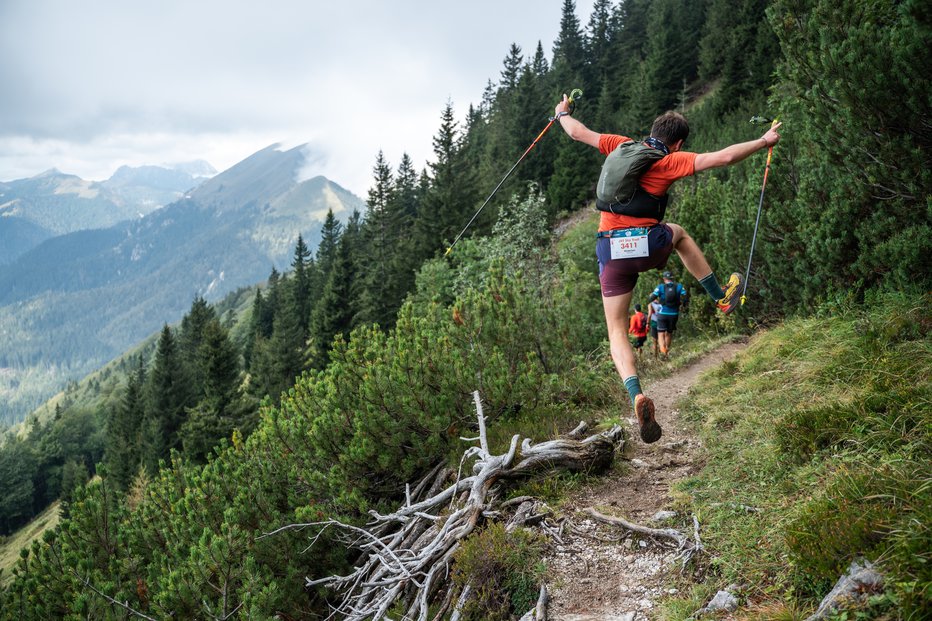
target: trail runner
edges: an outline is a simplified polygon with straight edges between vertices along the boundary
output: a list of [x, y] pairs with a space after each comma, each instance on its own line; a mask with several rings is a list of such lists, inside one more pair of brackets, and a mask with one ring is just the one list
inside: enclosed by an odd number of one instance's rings
[[[649, 148], [659, 150], [658, 158], [638, 179], [636, 195], [625, 203], [597, 202], [601, 215], [596, 251], [599, 262], [601, 292], [613, 362], [628, 392], [635, 410], [642, 440], [647, 443], [658, 441], [663, 432], [655, 417], [653, 401], [643, 394], [638, 378], [634, 351], [627, 337], [628, 310], [638, 274], [649, 269], [662, 268], [674, 248], [687, 269], [707, 292], [723, 313], [730, 313], [738, 306], [743, 289], [743, 278], [737, 273], [732, 274], [723, 290], [698, 245], [680, 225], [662, 222], [667, 190], [677, 180], [705, 170], [736, 164], [758, 151], [775, 145], [780, 139], [778, 122], [757, 139], [731, 145], [715, 152], [697, 153], [681, 151], [690, 129], [684, 116], [673, 111], [662, 114], [654, 121], [650, 135], [644, 142]], [[572, 138], [599, 150], [606, 158], [607, 165], [617, 147], [633, 141], [627, 136], [594, 132], [570, 115], [568, 96], [564, 95], [562, 101], [555, 106], [555, 115], [565, 132]], [[613, 247], [618, 254], [631, 251], [627, 258], [613, 258]]]
[[660, 305], [656, 318], [659, 337], [659, 348], [662, 355], [668, 356], [678, 321], [680, 308], [685, 306], [687, 302], [687, 292], [683, 285], [674, 281], [671, 272], [665, 270], [662, 275], [662, 283], [655, 288], [650, 297], [650, 302], [659, 301]]
[[659, 338], [657, 318], [662, 307], [659, 301], [654, 300], [648, 303], [648, 318], [650, 326], [650, 335], [652, 343], [652, 351], [654, 359], [658, 357], [659, 349]]
[[633, 346], [637, 351], [639, 357], [641, 354], [643, 345], [647, 339], [648, 329], [648, 321], [646, 315], [642, 312], [640, 304], [635, 304], [635, 312], [630, 319], [628, 332], [634, 339]]

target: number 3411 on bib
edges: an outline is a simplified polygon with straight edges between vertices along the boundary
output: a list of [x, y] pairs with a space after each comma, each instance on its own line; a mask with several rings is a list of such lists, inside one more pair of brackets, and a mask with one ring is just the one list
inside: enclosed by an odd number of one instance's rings
[[629, 237], [614, 237], [610, 238], [611, 259], [620, 259], [646, 257], [649, 256], [648, 239], [648, 235], [636, 235]]

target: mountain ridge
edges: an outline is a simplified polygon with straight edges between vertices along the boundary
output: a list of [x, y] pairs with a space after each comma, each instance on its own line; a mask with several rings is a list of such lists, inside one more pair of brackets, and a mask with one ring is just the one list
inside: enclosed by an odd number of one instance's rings
[[[313, 250], [318, 243], [323, 219], [329, 209], [341, 221], [366, 208], [362, 200], [335, 183], [321, 176], [298, 182], [298, 172], [304, 160], [303, 146], [281, 152], [272, 144], [192, 190], [185, 197], [147, 215], [106, 228], [78, 231], [46, 240], [7, 265], [0, 265], [0, 369], [7, 369], [0, 377], [0, 420], [15, 422], [61, 388], [66, 381], [83, 376], [166, 324], [179, 320], [196, 295], [213, 302], [236, 288], [264, 281], [272, 267], [285, 270], [298, 233]], [[21, 381], [38, 373], [41, 381]]]
[[[88, 181], [76, 175], [62, 172], [54, 167], [31, 177], [0, 183], [0, 265], [9, 264], [42, 242], [53, 237], [83, 230], [111, 227], [121, 221], [139, 218], [179, 199], [216, 172], [208, 163], [201, 161], [185, 164], [186, 169], [171, 168], [160, 166], [119, 167], [109, 179], [102, 181]], [[187, 170], [199, 171], [198, 176]]]

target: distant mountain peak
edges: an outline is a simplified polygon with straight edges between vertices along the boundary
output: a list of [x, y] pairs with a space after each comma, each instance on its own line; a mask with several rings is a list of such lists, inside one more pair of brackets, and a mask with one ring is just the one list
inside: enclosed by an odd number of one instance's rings
[[175, 163], [167, 166], [174, 170], [186, 173], [196, 178], [201, 177], [212, 177], [218, 172], [208, 161], [201, 159], [185, 162]]
[[60, 170], [55, 167], [52, 167], [47, 170], [40, 173], [32, 177], [34, 179], [38, 179], [47, 177], [58, 176], [65, 176]]

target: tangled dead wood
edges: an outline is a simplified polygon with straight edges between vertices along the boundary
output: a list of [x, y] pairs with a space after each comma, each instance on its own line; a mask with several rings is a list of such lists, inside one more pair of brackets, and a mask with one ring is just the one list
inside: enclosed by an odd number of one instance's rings
[[[307, 581], [307, 586], [324, 585], [341, 595], [329, 617], [350, 620], [389, 619], [389, 610], [403, 610], [402, 619], [427, 621], [431, 603], [439, 603], [439, 609], [432, 618], [438, 621], [452, 609], [450, 619], [458, 619], [470, 595], [469, 585], [457, 594], [448, 580], [453, 556], [462, 542], [483, 519], [504, 519], [505, 512], [518, 505], [506, 524], [506, 529], [535, 524], [553, 536], [559, 537], [559, 524], [546, 524], [551, 512], [546, 506], [530, 497], [502, 502], [500, 483], [542, 474], [555, 469], [596, 472], [608, 467], [623, 438], [622, 428], [617, 425], [604, 432], [584, 437], [587, 427], [583, 422], [567, 436], [536, 444], [526, 437], [519, 445], [519, 436], [512, 437], [508, 451], [498, 456], [490, 453], [481, 401], [477, 390], [474, 395], [480, 435], [466, 440], [480, 443], [465, 451], [459, 469], [473, 457], [472, 475], [464, 478], [457, 473], [452, 483], [447, 483], [454, 472], [440, 465], [412, 489], [407, 486], [404, 505], [386, 516], [370, 510], [373, 520], [363, 528], [335, 520], [285, 526], [263, 536], [269, 536], [287, 529], [318, 528], [318, 536], [325, 529], [334, 528], [351, 537], [350, 544], [361, 551], [360, 562], [350, 574]], [[546, 618], [547, 590], [542, 586], [538, 604], [522, 618], [541, 621]]]

